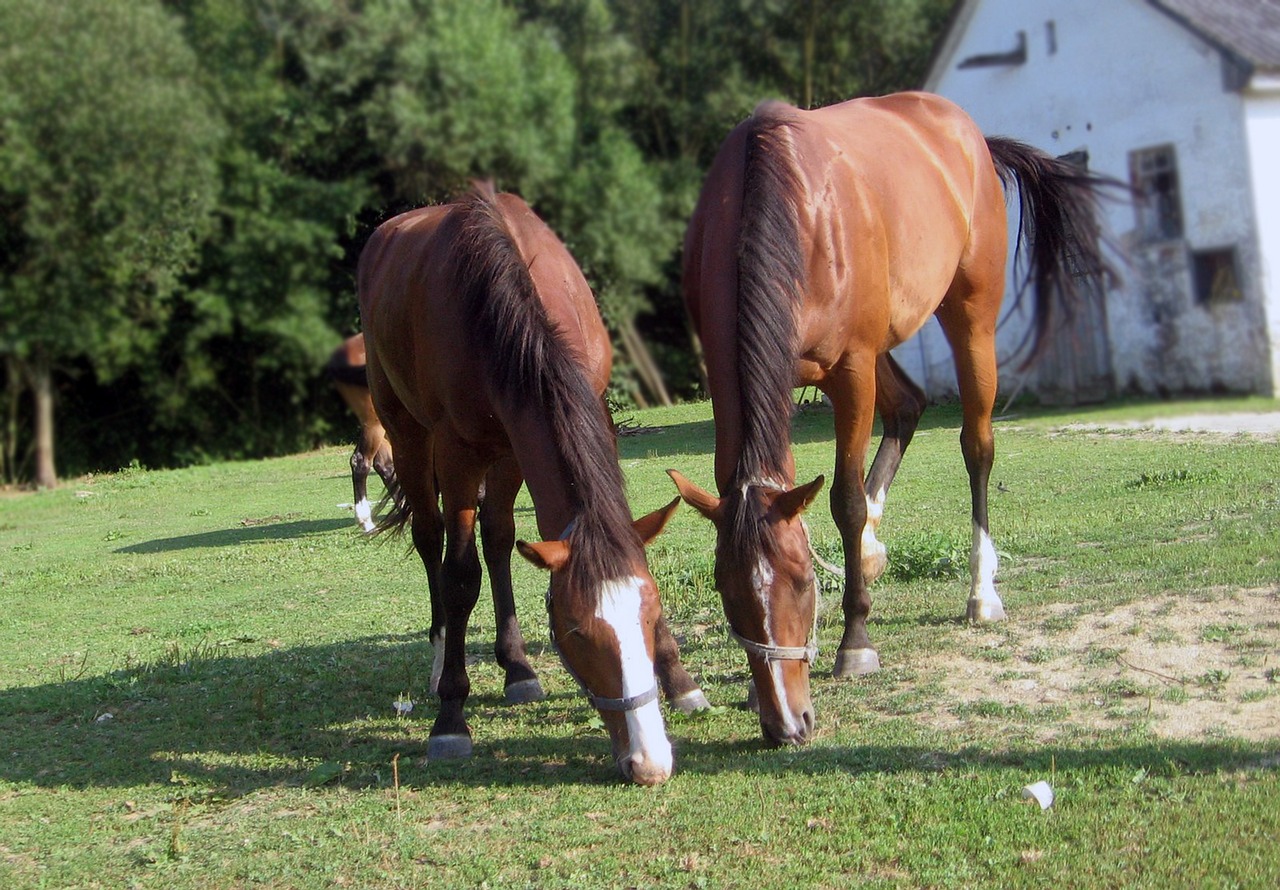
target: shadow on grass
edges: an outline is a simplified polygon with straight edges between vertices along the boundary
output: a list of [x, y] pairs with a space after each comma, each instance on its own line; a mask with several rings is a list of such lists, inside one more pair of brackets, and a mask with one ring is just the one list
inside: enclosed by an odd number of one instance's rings
[[[691, 454], [712, 454], [714, 450], [714, 425], [711, 419], [674, 424], [654, 429], [643, 429], [619, 438], [619, 452], [624, 459], [637, 459], [649, 457], [666, 457]], [[791, 440], [794, 445], [801, 445], [834, 440], [834, 414], [828, 407], [806, 407], [792, 415]], [[958, 404], [947, 403], [928, 407], [916, 430], [951, 429], [959, 430], [961, 417]], [[873, 432], [873, 445], [878, 442], [882, 430], [878, 417]]]
[[336, 519], [330, 519], [256, 523], [232, 528], [173, 537], [156, 539], [120, 548], [113, 552], [121, 553], [148, 554], [196, 548], [210, 548], [232, 546], [254, 542], [294, 539], [324, 534], [348, 527], [356, 529], [355, 523], [350, 519]]
[[[555, 692], [541, 703], [514, 707], [503, 704], [495, 668], [474, 672], [468, 715], [475, 737], [475, 755], [467, 762], [425, 763], [423, 757], [435, 703], [422, 700], [409, 718], [396, 717], [391, 704], [404, 689], [423, 699], [431, 645], [420, 635], [375, 636], [319, 646], [236, 655], [225, 650], [255, 641], [195, 645], [150, 664], [101, 675], [0, 690], [0, 780], [47, 789], [105, 787], [174, 786], [178, 794], [237, 796], [262, 788], [301, 786], [316, 763], [346, 764], [345, 787], [390, 788], [390, 761], [400, 755], [400, 782], [420, 787], [443, 783], [473, 787], [617, 784], [607, 738], [580, 692]], [[862, 744], [771, 750], [760, 741], [756, 717], [736, 706], [705, 716], [670, 720], [668, 730], [677, 751], [677, 770], [684, 775], [783, 775], [936, 773], [940, 764], [972, 770], [1044, 769], [1055, 756], [1057, 770], [1111, 766], [1135, 769], [1172, 762], [1195, 774], [1248, 763], [1275, 754], [1275, 744], [1154, 742], [1024, 750], [942, 750], [922, 742], [897, 744], [871, 739]], [[728, 738], [707, 741], [701, 721], [729, 722]], [[487, 640], [468, 645], [471, 655], [487, 657]]]

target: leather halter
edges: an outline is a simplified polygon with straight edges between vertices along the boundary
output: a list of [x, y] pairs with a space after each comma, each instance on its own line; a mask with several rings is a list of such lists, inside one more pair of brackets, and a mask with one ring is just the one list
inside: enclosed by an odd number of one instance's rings
[[[551, 612], [551, 589], [548, 585], [546, 604], [548, 614], [551, 643], [556, 652], [561, 655], [560, 661], [566, 670], [587, 696], [589, 703], [598, 710], [624, 713], [636, 710], [658, 699], [659, 689], [656, 679], [653, 686], [648, 690], [638, 695], [617, 698], [598, 696], [593, 693], [578, 674], [572, 669], [564, 659], [555, 636], [554, 624], [550, 622]], [[559, 539], [565, 541], [578, 524], [576, 515], [564, 529]]]
[[[814, 614], [811, 626], [811, 642], [805, 646], [781, 646], [773, 644], [756, 642], [738, 633], [730, 624], [727, 629], [730, 637], [750, 655], [754, 655], [768, 662], [795, 660], [803, 660], [812, 666], [818, 654], [817, 633], [818, 591], [815, 581], [814, 602]], [[786, 492], [786, 486], [770, 480], [754, 480], [743, 485], [744, 499], [746, 489], [752, 485]], [[814, 553], [809, 537], [808, 524], [801, 520], [811, 555]]]

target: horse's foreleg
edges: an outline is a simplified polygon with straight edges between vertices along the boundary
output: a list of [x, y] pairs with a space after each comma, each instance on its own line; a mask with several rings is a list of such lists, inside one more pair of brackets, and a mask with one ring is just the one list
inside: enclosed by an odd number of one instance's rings
[[515, 540], [514, 503], [522, 482], [519, 466], [513, 457], [507, 457], [492, 466], [486, 476], [484, 497], [479, 514], [483, 552], [492, 592], [496, 620], [495, 657], [505, 672], [505, 700], [509, 705], [543, 700], [545, 694], [534, 671], [528, 662], [525, 641], [516, 616], [510, 563]]
[[876, 406], [883, 423], [883, 436], [865, 483], [867, 502], [867, 517], [863, 532], [861, 563], [864, 577], [869, 584], [879, 578], [887, 566], [887, 552], [876, 535], [882, 516], [888, 492], [926, 406], [926, 395], [903, 371], [890, 354], [884, 353], [876, 359]]
[[863, 475], [874, 416], [875, 382], [874, 362], [870, 356], [861, 361], [851, 362], [824, 389], [831, 399], [835, 414], [836, 465], [830, 498], [832, 516], [841, 535], [845, 559], [845, 581], [843, 601], [844, 629], [833, 672], [837, 679], [874, 672], [880, 668], [879, 657], [870, 640], [866, 625], [871, 608], [871, 598], [862, 566], [863, 536], [868, 516], [868, 504]]
[[439, 759], [469, 757], [472, 750], [471, 734], [464, 717], [464, 707], [471, 689], [465, 661], [466, 632], [470, 617], [478, 600], [481, 572], [475, 537], [475, 503], [460, 505], [445, 493], [446, 545], [441, 570], [441, 596], [445, 619], [443, 664], [438, 686], [440, 709], [431, 731], [428, 743], [428, 759]]
[[702, 690], [681, 662], [678, 645], [667, 624], [665, 616], [660, 616], [655, 629], [655, 672], [670, 705], [682, 713], [687, 714], [710, 708], [710, 704]]

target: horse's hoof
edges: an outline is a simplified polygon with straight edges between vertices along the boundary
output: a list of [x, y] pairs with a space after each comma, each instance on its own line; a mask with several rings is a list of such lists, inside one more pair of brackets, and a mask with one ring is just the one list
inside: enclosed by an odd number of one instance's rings
[[684, 693], [669, 700], [669, 705], [681, 714], [691, 714], [698, 711], [710, 709], [710, 704], [702, 690], [698, 688], [688, 692]]
[[538, 679], [532, 678], [511, 683], [506, 686], [504, 692], [506, 704], [513, 705], [531, 703], [541, 701], [546, 697]]
[[760, 712], [757, 688], [754, 680], [750, 680], [748, 685], [747, 698], [745, 704], [746, 709], [757, 714]]
[[970, 598], [967, 605], [966, 617], [969, 622], [980, 623], [1003, 621], [1006, 617], [1003, 605], [999, 599], [991, 600], [985, 600], [978, 598]]
[[887, 568], [888, 561], [886, 552], [880, 552], [865, 556], [861, 562], [862, 572], [865, 583], [869, 585], [880, 578]]
[[469, 735], [458, 733], [459, 734], [444, 734], [431, 736], [428, 741], [427, 754], [427, 761], [470, 758], [474, 746]]
[[876, 650], [869, 648], [838, 650], [833, 671], [833, 678], [842, 679], [864, 675], [876, 672], [880, 669], [880, 659]]

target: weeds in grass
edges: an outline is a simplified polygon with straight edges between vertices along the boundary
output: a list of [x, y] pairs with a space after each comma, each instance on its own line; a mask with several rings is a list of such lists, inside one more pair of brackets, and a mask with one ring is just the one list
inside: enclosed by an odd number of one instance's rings
[[907, 582], [922, 580], [962, 580], [968, 576], [969, 543], [956, 536], [942, 533], [901, 536], [890, 539], [886, 545], [888, 560], [887, 576], [896, 581]]
[[1132, 490], [1139, 490], [1151, 488], [1164, 488], [1174, 486], [1197, 485], [1219, 480], [1221, 474], [1215, 469], [1185, 469], [1159, 471], [1150, 473], [1144, 472], [1136, 478], [1126, 483], [1126, 487]]

